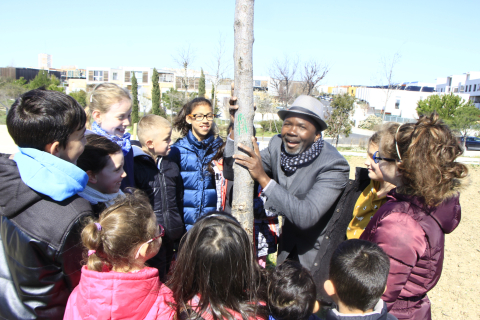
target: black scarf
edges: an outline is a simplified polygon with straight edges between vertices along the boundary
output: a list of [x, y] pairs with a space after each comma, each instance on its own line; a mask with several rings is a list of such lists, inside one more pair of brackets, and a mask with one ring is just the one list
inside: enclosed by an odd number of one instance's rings
[[321, 152], [324, 144], [323, 136], [321, 138], [314, 142], [308, 149], [301, 153], [297, 155], [289, 155], [285, 150], [282, 142], [281, 159], [281, 167], [285, 174], [290, 175], [296, 172], [299, 167], [305, 166], [309, 164], [316, 159]]

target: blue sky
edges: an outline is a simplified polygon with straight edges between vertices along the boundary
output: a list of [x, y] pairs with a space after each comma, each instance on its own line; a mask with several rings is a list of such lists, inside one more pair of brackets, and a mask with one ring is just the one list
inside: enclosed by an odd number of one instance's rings
[[[480, 18], [480, 1], [379, 1], [257, 0], [255, 6], [254, 76], [268, 75], [268, 68], [274, 58], [281, 58], [285, 55], [298, 56], [302, 62], [311, 58], [330, 65], [330, 72], [321, 83], [334, 85], [351, 84], [381, 84], [381, 57], [391, 58], [398, 51], [402, 56], [394, 71], [394, 80], [398, 82], [411, 81], [434, 82], [436, 78], [473, 71], [480, 71]], [[37, 1], [23, 0], [19, 1], [3, 1], [0, 5], [0, 66], [37, 67], [37, 53], [50, 53], [53, 58], [53, 67], [76, 65], [83, 68], [99, 66], [104, 67], [130, 66], [149, 67], [176, 67], [172, 57], [181, 47], [190, 46], [195, 52], [194, 68], [208, 70], [220, 35], [224, 36], [228, 60], [233, 56], [233, 26], [235, 1], [227, 0], [113, 1]]]

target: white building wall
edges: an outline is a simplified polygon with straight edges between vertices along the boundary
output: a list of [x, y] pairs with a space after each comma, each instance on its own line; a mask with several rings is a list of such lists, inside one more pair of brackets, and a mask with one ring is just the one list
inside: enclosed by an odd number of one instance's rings
[[[436, 92], [423, 92], [399, 90], [390, 90], [388, 102], [385, 108], [385, 113], [405, 118], [417, 118], [418, 116], [416, 110], [418, 101], [425, 99]], [[378, 112], [384, 109], [387, 93], [387, 89], [358, 87], [356, 91], [356, 98], [365, 101]], [[398, 109], [396, 105], [397, 100], [399, 102]]]

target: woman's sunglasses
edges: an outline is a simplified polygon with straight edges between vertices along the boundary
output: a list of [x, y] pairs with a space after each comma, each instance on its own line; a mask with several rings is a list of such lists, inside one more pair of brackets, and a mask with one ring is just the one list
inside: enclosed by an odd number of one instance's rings
[[373, 157], [372, 157], [375, 163], [378, 164], [380, 160], [388, 161], [391, 162], [395, 162], [396, 160], [397, 159], [387, 158], [383, 158], [379, 156], [379, 151], [376, 151], [373, 155]]

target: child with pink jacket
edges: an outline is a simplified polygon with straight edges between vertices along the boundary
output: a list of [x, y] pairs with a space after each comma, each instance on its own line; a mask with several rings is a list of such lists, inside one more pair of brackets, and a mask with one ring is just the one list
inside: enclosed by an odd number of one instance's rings
[[106, 210], [101, 213], [98, 221], [91, 220], [82, 231], [82, 242], [88, 250], [88, 256], [87, 265], [83, 266], [80, 282], [69, 297], [65, 313], [64, 319], [171, 319], [175, 313], [168, 304], [172, 302], [172, 292], [165, 285], [160, 282], [157, 269], [145, 266], [146, 261], [156, 255], [160, 248], [164, 231], [163, 227], [157, 224], [155, 216], [147, 198], [139, 190], [118, 200]]

